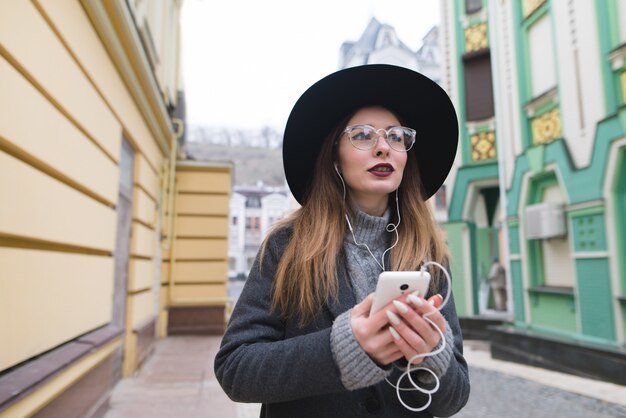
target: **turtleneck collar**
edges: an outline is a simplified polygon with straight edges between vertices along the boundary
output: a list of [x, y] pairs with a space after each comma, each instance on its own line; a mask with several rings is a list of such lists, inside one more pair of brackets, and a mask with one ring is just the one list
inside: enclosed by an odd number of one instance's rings
[[[389, 223], [390, 211], [388, 207], [382, 217], [369, 215], [362, 211], [357, 209], [353, 223], [354, 233], [356, 239], [359, 244], [365, 244], [372, 248], [384, 245], [388, 242], [389, 233], [387, 232], [386, 227]], [[346, 238], [347, 240], [352, 241], [352, 234], [348, 234]]]

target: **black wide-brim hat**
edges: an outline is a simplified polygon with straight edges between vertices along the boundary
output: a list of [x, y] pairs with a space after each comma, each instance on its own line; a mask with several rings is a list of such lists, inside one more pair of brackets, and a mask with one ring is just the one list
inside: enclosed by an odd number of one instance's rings
[[458, 143], [458, 121], [454, 107], [446, 92], [428, 77], [407, 68], [383, 64], [372, 64], [343, 69], [324, 77], [305, 91], [293, 107], [287, 122], [283, 139], [283, 164], [288, 185], [295, 199], [302, 205], [305, 201], [314, 173], [316, 161], [323, 143], [334, 128], [348, 115], [365, 106], [382, 106], [396, 113], [406, 126], [416, 130], [416, 142], [410, 151], [416, 155], [425, 200], [434, 195], [444, 182], [453, 164]]

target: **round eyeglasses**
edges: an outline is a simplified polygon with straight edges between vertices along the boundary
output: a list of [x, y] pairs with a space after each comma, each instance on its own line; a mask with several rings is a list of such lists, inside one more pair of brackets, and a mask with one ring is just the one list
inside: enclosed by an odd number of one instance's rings
[[379, 136], [379, 132], [382, 131], [385, 133], [385, 139], [389, 146], [396, 151], [401, 152], [406, 152], [412, 148], [416, 138], [416, 130], [406, 127], [398, 126], [387, 129], [377, 129], [372, 126], [360, 124], [346, 127], [344, 131], [347, 135], [352, 145], [359, 150], [369, 150], [376, 146]]

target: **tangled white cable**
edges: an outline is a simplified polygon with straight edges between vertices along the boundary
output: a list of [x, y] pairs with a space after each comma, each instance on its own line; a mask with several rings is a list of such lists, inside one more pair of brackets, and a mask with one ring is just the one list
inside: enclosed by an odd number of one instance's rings
[[[432, 394], [436, 392], [439, 388], [439, 379], [433, 371], [425, 367], [412, 365], [413, 361], [425, 357], [433, 356], [439, 354], [445, 349], [446, 345], [445, 337], [437, 325], [428, 317], [436, 312], [441, 310], [448, 302], [451, 292], [451, 279], [447, 270], [440, 264], [436, 262], [430, 261], [422, 264], [421, 271], [425, 270], [427, 266], [434, 265], [442, 270], [447, 280], [447, 290], [446, 295], [441, 304], [437, 309], [422, 315], [422, 318], [431, 324], [437, 331], [441, 337], [441, 344], [439, 348], [429, 353], [417, 354], [409, 359], [406, 369], [400, 376], [396, 384], [394, 384], [387, 379], [385, 379], [390, 385], [396, 388], [396, 392], [398, 399], [403, 406], [409, 410], [416, 412], [425, 410], [430, 404], [432, 400]], [[400, 392], [403, 391], [418, 391], [429, 396], [426, 404], [419, 408], [412, 407], [403, 401]], [[411, 373], [418, 370], [423, 370], [431, 373], [435, 380], [435, 386], [431, 389], [427, 389], [421, 386], [413, 380]], [[413, 387], [409, 388], [402, 388], [400, 384], [402, 380], [406, 375]]]

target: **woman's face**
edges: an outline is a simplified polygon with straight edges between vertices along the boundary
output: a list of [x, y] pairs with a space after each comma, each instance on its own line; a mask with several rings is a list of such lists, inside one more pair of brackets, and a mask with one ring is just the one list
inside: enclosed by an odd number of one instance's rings
[[[377, 142], [374, 147], [368, 150], [357, 149], [351, 143], [346, 132], [341, 135], [338, 145], [338, 167], [346, 184], [350, 196], [360, 209], [370, 214], [379, 216], [383, 214], [387, 206], [388, 194], [395, 191], [400, 185], [407, 159], [407, 152], [397, 151], [391, 148], [385, 139], [385, 133], [380, 130]], [[401, 125], [395, 115], [383, 107], [366, 107], [357, 111], [352, 118], [348, 121], [347, 126], [362, 124], [369, 125], [377, 129], [386, 129]]]

